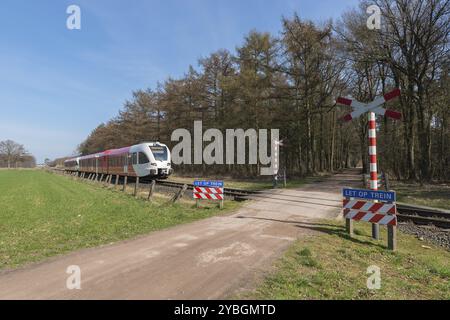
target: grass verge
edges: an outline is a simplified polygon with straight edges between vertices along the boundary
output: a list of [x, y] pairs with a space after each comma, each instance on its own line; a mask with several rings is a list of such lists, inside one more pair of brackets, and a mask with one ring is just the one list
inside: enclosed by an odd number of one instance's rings
[[[450, 299], [450, 253], [444, 249], [426, 244], [428, 248], [423, 248], [423, 243], [411, 236], [402, 233], [398, 233], [398, 252], [391, 252], [385, 249], [386, 239], [386, 231], [382, 228], [382, 241], [373, 241], [370, 236], [372, 231], [369, 223], [355, 223], [355, 238], [349, 238], [345, 232], [344, 222], [325, 221], [308, 227], [319, 232], [304, 239], [297, 241], [275, 265], [275, 269], [254, 291], [245, 293], [243, 298], [264, 299]], [[367, 285], [368, 276], [367, 269], [371, 265], [379, 266], [381, 273], [381, 288], [377, 290], [368, 290]]]
[[0, 269], [11, 268], [77, 249], [91, 247], [114, 242], [179, 224], [189, 222], [219, 214], [225, 214], [240, 205], [236, 202], [226, 201], [224, 210], [220, 210], [215, 206], [196, 209], [193, 201], [185, 201], [178, 204], [167, 204], [167, 198], [158, 197], [151, 203], [120, 192], [106, 189], [97, 184], [75, 181], [69, 178], [36, 170], [8, 170], [0, 171]]

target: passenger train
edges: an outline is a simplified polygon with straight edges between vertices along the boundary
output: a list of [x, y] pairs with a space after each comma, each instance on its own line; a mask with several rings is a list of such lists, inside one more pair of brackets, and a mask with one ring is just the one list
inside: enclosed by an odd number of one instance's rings
[[157, 142], [149, 142], [122, 148], [109, 150], [89, 155], [72, 158], [65, 161], [64, 164], [65, 170], [69, 171], [102, 174], [107, 174], [129, 176], [136, 177], [165, 179], [172, 173], [171, 162], [171, 155], [168, 147], [164, 144]]

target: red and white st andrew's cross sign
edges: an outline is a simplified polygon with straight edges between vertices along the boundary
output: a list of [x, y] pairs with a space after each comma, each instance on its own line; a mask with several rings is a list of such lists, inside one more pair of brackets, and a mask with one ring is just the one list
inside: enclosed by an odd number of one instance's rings
[[388, 110], [380, 106], [384, 103], [395, 98], [396, 97], [400, 96], [400, 89], [396, 89], [380, 97], [369, 103], [363, 103], [358, 101], [340, 97], [336, 101], [337, 103], [353, 107], [353, 111], [342, 118], [342, 120], [347, 121], [357, 118], [363, 114], [367, 112], [373, 112], [380, 115], [389, 117], [397, 120], [401, 119], [401, 113], [392, 110]]
[[386, 116], [395, 119], [401, 119], [401, 113], [383, 108], [381, 105], [386, 102], [393, 99], [401, 95], [400, 89], [396, 89], [380, 97], [369, 103], [362, 103], [358, 101], [340, 97], [335, 102], [352, 107], [353, 111], [342, 118], [342, 120], [347, 121], [357, 118], [363, 114], [369, 111], [369, 120], [368, 124], [369, 128], [368, 132], [369, 134], [369, 151], [370, 189], [374, 190], [378, 190], [378, 177], [376, 141], [376, 127], [375, 114]]

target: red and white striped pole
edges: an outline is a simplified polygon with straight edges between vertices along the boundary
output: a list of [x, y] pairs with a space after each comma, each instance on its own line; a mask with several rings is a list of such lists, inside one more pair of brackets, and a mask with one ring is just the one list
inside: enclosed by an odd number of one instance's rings
[[[370, 188], [372, 190], [378, 190], [378, 183], [377, 160], [377, 154], [376, 131], [376, 117], [374, 112], [369, 112], [369, 120], [368, 124], [369, 130], [368, 129], [369, 143], [369, 156]], [[379, 224], [372, 224], [372, 238], [379, 240]]]

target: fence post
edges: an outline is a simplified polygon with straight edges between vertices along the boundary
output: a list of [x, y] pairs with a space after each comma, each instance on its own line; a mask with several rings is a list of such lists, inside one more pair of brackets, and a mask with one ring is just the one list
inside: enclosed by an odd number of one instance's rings
[[128, 178], [128, 176], [125, 176], [124, 178], [124, 182], [122, 190], [124, 193], [126, 191], [126, 187]]
[[153, 179], [151, 183], [150, 183], [148, 196], [147, 200], [152, 200], [152, 196], [153, 196], [156, 183], [155, 179], [154, 181]]
[[388, 174], [384, 173], [385, 186], [386, 190], [390, 190], [390, 183], [389, 181]]
[[394, 251], [396, 251], [397, 247], [397, 233], [396, 226], [387, 225], [388, 241], [388, 249]]
[[346, 229], [347, 233], [351, 236], [353, 236], [353, 220], [349, 219], [346, 219]]
[[173, 204], [174, 203], [178, 201], [178, 200], [182, 198], [183, 194], [187, 189], [188, 188], [187, 184], [184, 184], [182, 188], [176, 193], [172, 199]]
[[115, 182], [115, 187], [117, 187], [119, 179], [119, 175], [116, 175]]
[[138, 194], [139, 182], [139, 178], [137, 175], [134, 187], [134, 195], [136, 198]]

